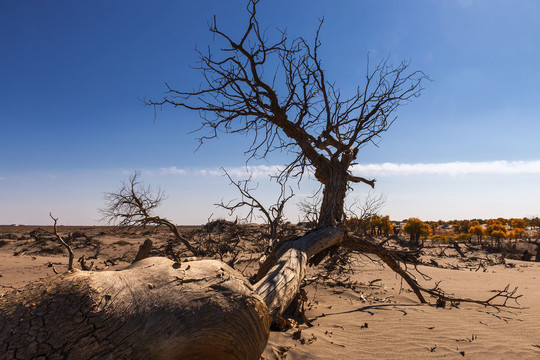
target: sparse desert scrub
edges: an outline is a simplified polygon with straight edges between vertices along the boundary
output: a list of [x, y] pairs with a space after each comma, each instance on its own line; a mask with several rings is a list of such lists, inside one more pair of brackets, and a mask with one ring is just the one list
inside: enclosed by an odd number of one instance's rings
[[113, 245], [125, 246], [132, 245], [132, 243], [128, 241], [124, 240], [118, 240], [114, 242]]

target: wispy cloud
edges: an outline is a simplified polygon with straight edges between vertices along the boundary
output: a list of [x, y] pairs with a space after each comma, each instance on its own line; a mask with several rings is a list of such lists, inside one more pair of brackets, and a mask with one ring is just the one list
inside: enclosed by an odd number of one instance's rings
[[[252, 178], [262, 178], [267, 177], [270, 175], [275, 175], [279, 173], [283, 168], [283, 166], [271, 165], [260, 165], [256, 166], [250, 166], [225, 168], [231, 177], [236, 178], [248, 178], [251, 173]], [[219, 175], [223, 175], [223, 172], [220, 168]]]
[[432, 174], [437, 175], [450, 175], [454, 176], [459, 175], [484, 174], [514, 175], [521, 174], [540, 174], [540, 160], [533, 161], [500, 161], [478, 162], [458, 162], [436, 163], [411, 163], [413, 164], [401, 163], [363, 164], [354, 165], [352, 173], [365, 176], [381, 176], [404, 175]]
[[[282, 166], [272, 165], [259, 165], [257, 166], [227, 167], [225, 169], [231, 177], [239, 179], [245, 179], [251, 175], [253, 179], [261, 178], [276, 174], [284, 168]], [[162, 175], [192, 175], [213, 177], [225, 174], [221, 168], [191, 169], [178, 168], [175, 166], [171, 166], [173, 167], [162, 168], [158, 171]]]
[[[533, 161], [500, 161], [478, 162], [457, 162], [435, 163], [391, 163], [369, 164], [357, 164], [352, 167], [353, 174], [365, 176], [426, 175], [424, 174], [440, 175], [452, 175], [450, 176], [481, 174], [490, 174], [497, 175], [540, 174], [540, 160]], [[262, 178], [276, 174], [283, 169], [283, 166], [273, 165], [259, 165], [251, 166], [229, 167], [225, 168], [231, 177], [238, 179], [247, 179], [251, 174], [253, 179]], [[159, 174], [163, 176], [170, 175], [216, 177], [224, 174], [221, 168], [204, 168], [200, 169], [182, 168], [173, 166], [159, 169]]]
[[184, 175], [188, 172], [186, 170], [178, 168], [175, 166], [171, 166], [173, 167], [161, 168], [160, 170], [160, 174], [163, 175]]

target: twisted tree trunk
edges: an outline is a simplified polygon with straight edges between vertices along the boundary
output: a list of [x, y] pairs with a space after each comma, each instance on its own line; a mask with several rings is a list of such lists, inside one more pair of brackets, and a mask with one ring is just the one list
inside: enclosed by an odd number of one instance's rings
[[334, 226], [341, 223], [344, 219], [344, 204], [348, 183], [348, 172], [342, 165], [342, 164], [336, 161], [337, 162], [329, 163], [332, 165], [321, 167], [320, 172], [324, 172], [324, 184], [323, 197], [319, 217], [319, 228]]

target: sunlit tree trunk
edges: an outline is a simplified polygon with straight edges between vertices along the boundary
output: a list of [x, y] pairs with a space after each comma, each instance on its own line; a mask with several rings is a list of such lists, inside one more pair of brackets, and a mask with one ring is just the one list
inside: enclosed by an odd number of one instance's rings
[[326, 177], [319, 219], [319, 227], [333, 226], [340, 223], [344, 220], [344, 204], [347, 188], [347, 182], [348, 172], [337, 162], [332, 162], [330, 166], [325, 167]]

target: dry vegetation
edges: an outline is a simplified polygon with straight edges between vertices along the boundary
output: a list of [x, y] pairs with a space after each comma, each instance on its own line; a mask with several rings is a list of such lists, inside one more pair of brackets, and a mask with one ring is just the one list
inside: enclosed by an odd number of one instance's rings
[[[390, 273], [380, 260], [369, 258], [363, 251], [351, 249], [337, 253], [309, 269], [299, 295], [286, 312], [287, 324], [282, 331], [272, 333], [262, 357], [266, 359], [283, 359], [330, 358], [326, 352], [337, 351], [341, 356], [371, 358], [392, 358], [400, 353], [396, 347], [405, 345], [408, 336], [401, 337], [400, 332], [407, 331], [425, 338], [415, 346], [407, 345], [404, 351], [412, 357], [440, 357], [456, 355], [477, 358], [488, 358], [485, 347], [494, 346], [493, 339], [506, 338], [501, 354], [531, 358], [538, 354], [537, 342], [527, 334], [512, 342], [501, 332], [525, 329], [530, 332], [540, 329], [540, 321], [531, 306], [539, 305], [535, 293], [527, 290], [533, 277], [540, 274], [540, 268], [534, 261], [510, 260], [511, 256], [464, 240], [460, 244], [461, 255], [451, 241], [425, 238], [422, 248], [410, 243], [404, 233], [390, 238], [374, 236], [373, 241], [400, 252], [408, 270], [418, 270], [418, 282], [423, 286], [433, 285], [433, 279], [444, 279], [440, 287], [450, 288], [460, 300], [489, 299], [508, 283], [521, 286], [519, 304], [512, 302], [509, 308], [497, 308], [459, 301], [442, 301], [433, 294], [430, 308], [420, 305], [409, 287]], [[191, 260], [192, 253], [179, 243], [166, 227], [127, 228], [103, 227], [60, 227], [58, 231], [75, 252], [75, 268], [101, 271], [125, 269], [134, 260], [140, 245], [147, 239], [152, 240], [151, 256], [164, 256], [176, 261]], [[52, 226], [31, 227], [3, 225], [0, 229], [0, 277], [1, 293], [16, 291], [24, 285], [42, 277], [50, 277], [67, 270], [67, 252], [57, 239]], [[214, 220], [203, 226], [193, 227], [178, 227], [181, 235], [206, 257], [224, 261], [249, 278], [255, 278], [261, 259], [268, 254], [268, 227], [254, 224], [241, 225], [223, 220]], [[307, 224], [285, 226], [281, 235], [290, 238], [299, 236], [310, 230]], [[399, 345], [377, 350], [378, 337], [392, 331]], [[525, 249], [532, 244], [526, 239], [511, 242], [519, 249]], [[356, 335], [365, 339], [360, 347]], [[456, 346], [450, 346], [452, 340]]]

